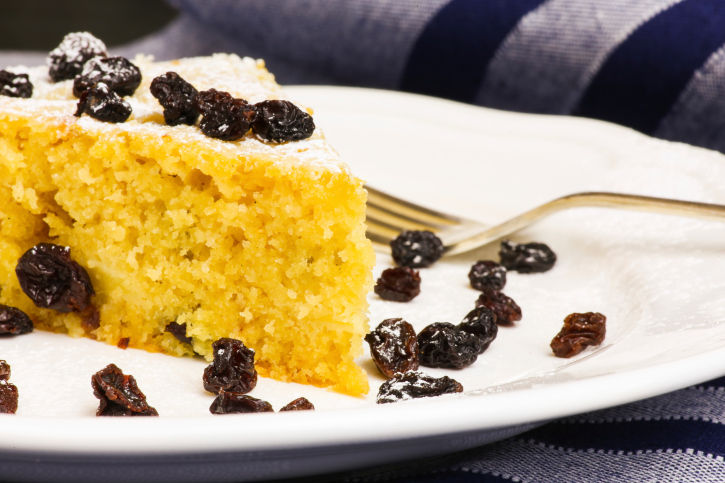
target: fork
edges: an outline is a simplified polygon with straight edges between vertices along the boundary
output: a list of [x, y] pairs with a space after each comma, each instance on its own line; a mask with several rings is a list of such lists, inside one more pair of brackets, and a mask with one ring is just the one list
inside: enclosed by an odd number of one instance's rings
[[390, 242], [403, 230], [428, 230], [434, 232], [442, 241], [445, 248], [444, 256], [459, 254], [472, 250], [523, 228], [546, 216], [567, 209], [581, 207], [599, 207], [638, 211], [725, 221], [725, 205], [713, 204], [609, 192], [586, 192], [571, 194], [551, 201], [494, 226], [488, 226], [479, 222], [443, 213], [417, 205], [385, 193], [366, 185], [368, 196], [366, 212], [367, 237], [373, 242], [376, 250], [390, 254]]

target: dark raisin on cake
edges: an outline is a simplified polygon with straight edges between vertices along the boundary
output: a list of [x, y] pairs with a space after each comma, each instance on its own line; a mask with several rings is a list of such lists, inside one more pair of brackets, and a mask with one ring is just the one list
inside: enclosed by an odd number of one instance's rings
[[0, 304], [0, 335], [10, 334], [11, 335], [17, 335], [32, 332], [34, 327], [33, 323], [26, 313], [17, 308]]
[[121, 96], [132, 96], [140, 84], [142, 79], [140, 69], [127, 59], [123, 57], [98, 57], [90, 60], [86, 63], [80, 76], [76, 77], [73, 84], [73, 94], [77, 97], [81, 97], [83, 93], [98, 83], [103, 83], [112, 91]]
[[291, 102], [283, 100], [266, 100], [253, 105], [257, 112], [256, 120], [252, 124], [253, 132], [262, 139], [276, 143], [302, 140], [308, 138], [313, 134], [315, 127], [313, 119], [310, 115]]
[[5, 96], [19, 98], [31, 98], [33, 91], [33, 84], [30, 82], [28, 74], [17, 74], [4, 70], [0, 70], [0, 95]]
[[440, 378], [436, 378], [421, 372], [412, 371], [402, 374], [398, 374], [381, 385], [376, 400], [377, 404], [384, 404], [425, 397], [433, 397], [448, 394], [459, 393], [463, 392], [463, 386], [458, 382], [446, 376]]
[[205, 369], [203, 377], [203, 385], [207, 391], [218, 394], [221, 390], [243, 394], [250, 392], [256, 385], [258, 375], [254, 365], [255, 351], [247, 348], [241, 340], [227, 338], [221, 338], [212, 344], [214, 358], [212, 363]]
[[74, 115], [79, 118], [84, 113], [100, 121], [114, 123], [121, 123], [126, 121], [130, 116], [132, 112], [131, 106], [117, 94], [109, 89], [104, 83], [100, 82], [83, 92], [77, 105], [77, 110]]
[[243, 99], [237, 99], [227, 92], [212, 89], [199, 92], [195, 97], [196, 105], [202, 115], [200, 123], [200, 128], [205, 135], [214, 138], [227, 141], [233, 141], [242, 138], [250, 129], [257, 115], [256, 109]]
[[0, 360], [0, 380], [7, 380], [10, 378], [11, 372], [11, 368], [9, 364], [4, 360]]
[[146, 397], [140, 389], [132, 375], [126, 375], [114, 364], [110, 364], [92, 376], [91, 383], [94, 395], [101, 401], [96, 413], [97, 416], [158, 416], [158, 412], [146, 402]]
[[171, 322], [165, 326], [165, 332], [172, 334], [176, 339], [183, 343], [191, 344], [192, 340], [186, 333], [187, 327], [187, 323], [179, 324], [176, 322]]
[[87, 32], [76, 32], [67, 34], [63, 39], [58, 47], [51, 51], [47, 59], [47, 63], [49, 66], [49, 76], [55, 83], [63, 80], [72, 79], [81, 74], [84, 64], [89, 60], [95, 57], [107, 57], [106, 45], [100, 40]]
[[16, 273], [21, 289], [38, 307], [51, 309], [61, 312], [82, 312], [90, 302], [90, 297], [95, 294], [90, 278], [84, 268], [71, 259], [71, 253], [69, 247], [48, 243], [40, 243], [30, 249], [21, 256], [16, 267]]
[[196, 88], [185, 80], [175, 72], [169, 72], [154, 78], [150, 86], [150, 92], [159, 102], [163, 109], [164, 118], [167, 125], [174, 126], [183, 124], [188, 125], [193, 125], [199, 117], [200, 113], [196, 104], [194, 98], [198, 92]]
[[440, 238], [430, 231], [407, 230], [402, 232], [390, 243], [393, 259], [397, 265], [413, 268], [424, 268], [429, 266], [439, 259], [440, 259], [444, 251], [444, 246]]
[[418, 271], [405, 267], [395, 267], [384, 270], [374, 286], [374, 292], [384, 300], [400, 302], [409, 302], [420, 294], [420, 287], [421, 279]]

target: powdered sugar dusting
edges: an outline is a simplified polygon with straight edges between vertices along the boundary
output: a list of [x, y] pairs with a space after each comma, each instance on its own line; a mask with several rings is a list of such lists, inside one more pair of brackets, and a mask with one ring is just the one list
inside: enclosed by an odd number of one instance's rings
[[229, 92], [235, 97], [254, 103], [270, 99], [289, 99], [264, 66], [264, 61], [239, 57], [233, 54], [215, 54], [209, 57], [188, 58], [165, 62], [153, 62], [153, 57], [140, 55], [131, 61], [142, 71], [142, 83], [133, 95], [124, 98], [132, 107], [132, 115], [126, 123], [111, 124], [95, 120], [87, 116], [77, 118], [73, 117], [78, 99], [72, 95], [72, 80], [53, 83], [49, 77], [47, 67], [33, 67], [17, 66], [6, 69], [15, 73], [27, 73], [34, 86], [32, 99], [16, 99], [8, 97], [0, 97], [0, 115], [25, 117], [60, 125], [74, 125], [89, 132], [103, 132], [111, 135], [126, 132], [147, 135], [157, 140], [170, 135], [178, 141], [214, 151], [231, 155], [240, 159], [269, 158], [286, 170], [301, 166], [335, 173], [344, 172], [349, 174], [349, 168], [341, 161], [337, 152], [328, 144], [319, 128], [306, 140], [277, 144], [266, 142], [250, 133], [238, 141], [221, 141], [207, 137], [195, 126], [166, 126], [163, 120], [163, 110], [156, 99], [150, 94], [149, 86], [154, 77], [173, 70], [201, 91], [212, 88]]

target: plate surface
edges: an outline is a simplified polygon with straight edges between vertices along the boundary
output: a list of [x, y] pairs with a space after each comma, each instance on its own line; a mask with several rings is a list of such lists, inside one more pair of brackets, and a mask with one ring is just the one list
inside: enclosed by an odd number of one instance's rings
[[[463, 383], [465, 394], [378, 406], [373, 400], [382, 379], [367, 355], [358, 361], [370, 373], [371, 393], [365, 398], [354, 398], [307, 386], [261, 379], [251, 395], [270, 401], [276, 409], [302, 395], [318, 407], [316, 412], [212, 416], [207, 412], [213, 398], [200, 384], [205, 361], [175, 358], [37, 331], [27, 336], [0, 339], [0, 359], [8, 360], [21, 395], [17, 416], [0, 416], [0, 474], [15, 481], [246, 481], [325, 473], [461, 450], [511, 436], [550, 419], [615, 405], [667, 392], [725, 374], [725, 276], [725, 223], [598, 209], [579, 209], [555, 215], [511, 237], [517, 241], [540, 241], [549, 244], [560, 257], [551, 272], [529, 275], [510, 273], [505, 290], [523, 309], [523, 320], [512, 327], [500, 327], [498, 337], [474, 365], [462, 370], [423, 369], [432, 375], [448, 375]], [[354, 171], [375, 187], [428, 206], [491, 224], [559, 196], [580, 191], [615, 191], [725, 204], [725, 156], [705, 150], [651, 139], [624, 128], [590, 120], [505, 113], [415, 95], [351, 88], [293, 87], [289, 94], [315, 109], [315, 120]], [[474, 306], [478, 293], [468, 286], [467, 272], [474, 261], [497, 258], [497, 243], [468, 254], [446, 259], [422, 271], [422, 294], [408, 305], [383, 301], [371, 294], [371, 327], [386, 318], [403, 317], [419, 330], [435, 321], [459, 322]], [[94, 418], [97, 402], [90, 388], [90, 375], [112, 361], [131, 374], [163, 417], [131, 419]], [[609, 318], [604, 345], [566, 361], [553, 356], [548, 345], [568, 313], [598, 311]], [[379, 253], [375, 276], [392, 263], [389, 257]]]

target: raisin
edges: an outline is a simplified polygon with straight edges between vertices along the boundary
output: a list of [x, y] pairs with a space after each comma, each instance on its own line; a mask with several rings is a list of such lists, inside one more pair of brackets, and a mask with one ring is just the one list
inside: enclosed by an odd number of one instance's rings
[[104, 83], [112, 91], [121, 96], [132, 96], [140, 84], [142, 79], [140, 69], [124, 57], [107, 57], [109, 58], [96, 57], [86, 63], [80, 76], [76, 77], [73, 84], [73, 93], [77, 98], [97, 83]]
[[471, 268], [468, 275], [471, 285], [474, 289], [482, 291], [488, 289], [502, 290], [506, 283], [506, 268], [493, 261], [485, 260], [475, 262]]
[[567, 316], [564, 320], [564, 325], [560, 332], [554, 337], [550, 345], [554, 353], [558, 357], [569, 358], [580, 353], [588, 346], [599, 345], [604, 339], [606, 331], [606, 317], [599, 313], [587, 312], [589, 313], [573, 313]]
[[77, 105], [77, 110], [74, 115], [79, 118], [84, 113], [99, 121], [115, 123], [123, 123], [129, 118], [132, 112], [131, 106], [117, 94], [109, 89], [104, 83], [100, 82], [89, 89], [82, 94]]
[[365, 336], [365, 341], [369, 343], [372, 358], [381, 373], [390, 378], [396, 373], [401, 373], [418, 370], [419, 364], [419, 353], [417, 337], [413, 326], [401, 318], [385, 319], [376, 329]]
[[210, 406], [210, 413], [215, 414], [246, 413], [267, 412], [273, 412], [273, 408], [269, 402], [262, 400], [236, 392], [232, 392], [221, 390]]
[[445, 394], [460, 393], [463, 391], [463, 386], [458, 382], [446, 376], [439, 378], [435, 378], [421, 372], [412, 371], [402, 374], [397, 374], [391, 379], [382, 384], [377, 395], [377, 404], [393, 403], [405, 400], [427, 397], [433, 397]]
[[38, 307], [51, 309], [61, 312], [82, 312], [90, 302], [90, 297], [95, 294], [89, 277], [85, 269], [71, 259], [69, 247], [46, 243], [40, 243], [23, 254], [19, 260], [16, 269], [16, 274], [22, 290]]
[[303, 397], [301, 397], [294, 400], [279, 410], [279, 412], [290, 411], [310, 410], [314, 410], [315, 408], [313, 404], [310, 401]]
[[253, 132], [262, 139], [276, 143], [291, 141], [297, 141], [309, 138], [313, 134], [315, 127], [312, 117], [291, 102], [283, 100], [265, 100], [254, 105], [258, 115], [252, 124]]
[[444, 247], [442, 241], [433, 233], [429, 231], [402, 231], [390, 244], [392, 251], [392, 257], [397, 265], [413, 268], [423, 268], [429, 266], [439, 259], [440, 259], [444, 251]]
[[528, 273], [545, 272], [551, 269], [555, 263], [557, 258], [555, 253], [546, 245], [542, 243], [534, 242], [526, 244], [519, 244], [506, 240], [502, 240], [499, 253], [502, 265], [508, 270], [517, 271], [520, 273]]
[[96, 416], [158, 416], [157, 410], [147, 404], [146, 397], [138, 387], [134, 377], [130, 375], [126, 375], [114, 364], [110, 364], [106, 367], [92, 376], [91, 383], [95, 397], [101, 401]]
[[30, 318], [24, 312], [17, 308], [0, 304], [0, 335], [7, 334], [17, 335], [32, 332], [34, 327]]
[[167, 125], [174, 126], [183, 124], [188, 125], [193, 125], [199, 117], [200, 113], [196, 104], [194, 98], [198, 92], [196, 88], [186, 81], [175, 72], [169, 72], [154, 78], [150, 86], [150, 92], [159, 102], [163, 109], [164, 118]]
[[195, 97], [196, 104], [203, 117], [200, 122], [200, 128], [206, 136], [227, 141], [233, 141], [242, 138], [249, 130], [256, 117], [256, 110], [243, 99], [236, 99], [226, 92], [211, 89], [207, 91], [200, 91]]
[[51, 51], [47, 59], [47, 63], [49, 66], [49, 75], [54, 82], [58, 82], [62, 80], [72, 79], [81, 74], [84, 64], [93, 57], [107, 57], [106, 45], [103, 42], [87, 32], [68, 33], [57, 48]]
[[374, 286], [374, 292], [380, 296], [384, 300], [400, 302], [408, 302], [415, 298], [420, 292], [420, 285], [421, 279], [418, 271], [405, 267], [395, 267], [384, 270]]
[[418, 335], [418, 342], [420, 353], [419, 357], [420, 365], [429, 367], [461, 369], [470, 365], [476, 361], [479, 354], [483, 352], [482, 347], [483, 343], [479, 337], [471, 333], [462, 330], [453, 324], [445, 322], [436, 322], [425, 327]]
[[183, 343], [191, 344], [192, 339], [186, 335], [187, 325], [186, 323], [180, 324], [176, 322], [171, 322], [165, 326], [165, 332], [172, 334], [176, 339]]
[[92, 304], [90, 304], [84, 314], [82, 314], [83, 318], [82, 319], [81, 325], [85, 331], [85, 332], [89, 333], [99, 328], [100, 326], [100, 313], [96, 307]]
[[498, 329], [496, 322], [497, 318], [493, 312], [484, 306], [479, 306], [467, 314], [459, 325], [459, 329], [463, 331], [477, 336], [481, 342], [481, 346], [479, 350], [479, 354], [483, 353], [489, 346], [492, 341], [497, 337]]
[[0, 380], [7, 380], [10, 378], [11, 370], [10, 365], [4, 360], [0, 360]]
[[0, 413], [14, 414], [17, 410], [18, 406], [18, 390], [16, 386], [0, 378]]
[[483, 291], [476, 302], [476, 307], [484, 306], [494, 313], [496, 317], [496, 323], [499, 325], [509, 325], [516, 321], [522, 320], [522, 311], [515, 301], [500, 291], [491, 289]]
[[4, 70], [0, 70], [0, 95], [4, 96], [20, 98], [29, 98], [32, 96], [33, 88], [33, 84], [30, 82], [28, 74], [17, 74]]
[[128, 337], [124, 337], [126, 338], [120, 338], [117, 344], [117, 347], [124, 350], [128, 348], [130, 342], [130, 338]]
[[235, 393], [244, 394], [250, 392], [257, 384], [257, 372], [254, 366], [255, 351], [246, 347], [242, 341], [229, 338], [221, 338], [213, 343], [214, 361], [205, 369], [203, 377], [203, 385], [206, 390], [213, 393], [218, 393], [222, 390]]

